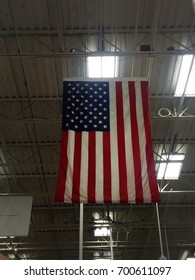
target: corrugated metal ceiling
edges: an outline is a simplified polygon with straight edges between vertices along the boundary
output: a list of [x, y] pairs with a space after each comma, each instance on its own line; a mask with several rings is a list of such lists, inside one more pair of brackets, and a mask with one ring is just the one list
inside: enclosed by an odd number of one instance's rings
[[[1, 193], [34, 195], [29, 237], [16, 237], [10, 242], [10, 238], [1, 239], [0, 250], [12, 258], [43, 259], [78, 259], [79, 239], [79, 205], [71, 205], [55, 204], [53, 200], [57, 178], [60, 142], [63, 77], [87, 77], [87, 57], [93, 55], [116, 55], [119, 62], [119, 77], [148, 77], [150, 84], [150, 102], [152, 137], [155, 160], [158, 162], [163, 151], [171, 151], [179, 147], [185, 150], [186, 155], [180, 178], [176, 181], [159, 180], [159, 185], [164, 191], [161, 195], [163, 202], [159, 205], [164, 247], [166, 256], [171, 259], [178, 259], [185, 248], [192, 252], [194, 241], [195, 194], [195, 162], [195, 129], [194, 125], [195, 101], [194, 97], [174, 97], [175, 90], [183, 54], [190, 53], [194, 54], [195, 32], [195, 20], [194, 11], [190, 0], [130, 0], [107, 0], [103, 1], [95, 0], [40, 1], [2, 0], [0, 4], [0, 134], [1, 138], [0, 157], [0, 187]], [[155, 205], [84, 205], [84, 259], [94, 259], [94, 252], [103, 252], [111, 250], [108, 237], [98, 239], [94, 237], [93, 212], [99, 212], [104, 218], [109, 210], [115, 213], [112, 223], [115, 259], [159, 259], [160, 251]], [[150, 45], [150, 51], [141, 52], [140, 45]], [[169, 109], [171, 116], [160, 117], [159, 111], [166, 114]], [[178, 109], [186, 110], [180, 118]], [[11, 244], [17, 248], [17, 254], [12, 248]]]

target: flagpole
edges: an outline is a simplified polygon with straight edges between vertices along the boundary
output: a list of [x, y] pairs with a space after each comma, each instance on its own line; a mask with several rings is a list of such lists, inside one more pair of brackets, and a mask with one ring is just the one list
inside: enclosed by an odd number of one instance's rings
[[159, 238], [160, 242], [161, 254], [160, 259], [166, 259], [166, 257], [164, 255], [163, 250], [162, 239], [161, 232], [160, 223], [159, 212], [158, 207], [158, 203], [156, 203], [156, 207], [157, 219], [158, 224]]
[[80, 216], [79, 231], [79, 260], [82, 260], [83, 258], [83, 203], [80, 203]]
[[112, 230], [111, 226], [109, 226], [110, 230], [110, 248], [111, 256], [111, 260], [115, 259], [114, 258], [113, 251], [113, 241], [112, 234]]

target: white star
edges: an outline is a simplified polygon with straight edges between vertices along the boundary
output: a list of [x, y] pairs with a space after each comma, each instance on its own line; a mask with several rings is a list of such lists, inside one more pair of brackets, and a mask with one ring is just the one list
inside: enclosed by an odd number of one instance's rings
[[71, 122], [74, 123], [74, 121], [75, 120], [71, 119]]
[[102, 126], [105, 128], [107, 128], [107, 125]]

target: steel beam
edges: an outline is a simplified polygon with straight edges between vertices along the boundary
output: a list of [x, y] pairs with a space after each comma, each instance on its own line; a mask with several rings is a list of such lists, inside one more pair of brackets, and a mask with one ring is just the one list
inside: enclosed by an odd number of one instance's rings
[[[6, 148], [11, 147], [20, 147], [22, 148], [27, 147], [25, 148], [37, 146], [37, 143], [33, 142], [6, 142]], [[53, 147], [55, 146], [59, 147], [61, 143], [61, 141], [49, 141], [47, 142], [39, 142], [39, 146], [46, 147]], [[175, 142], [175, 144], [190, 144], [194, 145], [195, 143], [195, 139], [177, 139]], [[153, 139], [152, 142], [154, 144], [161, 144], [165, 143], [165, 140], [166, 139], [159, 139], [161, 140], [155, 139]], [[166, 140], [166, 143], [169, 144], [171, 143], [171, 139], [167, 139], [169, 140]]]
[[[58, 36], [58, 30], [50, 29], [46, 28], [38, 29], [21, 29], [17, 28], [17, 35], [20, 36], [30, 36], [34, 35], [43, 36]], [[87, 28], [77, 29], [65, 28], [67, 29], [62, 29], [61, 32], [64, 36], [71, 36], [87, 34], [96, 35], [100, 35], [101, 33], [101, 29], [99, 28]], [[158, 34], [159, 33], [184, 33], [195, 32], [195, 28], [194, 28], [190, 26], [186, 26], [184, 27], [161, 27], [157, 29]], [[135, 27], [129, 28], [124, 28], [117, 28], [117, 32], [119, 34], [135, 33]], [[3, 30], [1, 28], [0, 35], [1, 36], [15, 36], [15, 29]], [[137, 33], [150, 34], [152, 31], [152, 27], [144, 28], [138, 27], [136, 30]], [[104, 34], [115, 34], [116, 30], [116, 29], [110, 28], [104, 28]]]
[[[30, 118], [26, 119], [11, 119], [7, 120], [3, 119], [0, 120], [0, 124], [17, 124], [38, 123], [58, 123], [62, 121], [62, 119], [60, 118], [53, 119], [51, 118]], [[190, 116], [186, 116], [182, 115], [184, 116], [167, 116], [163, 117], [157, 116], [153, 116], [151, 117], [151, 121], [159, 120], [162, 121], [167, 121], [184, 120], [194, 120], [195, 118], [195, 116], [194, 115]]]

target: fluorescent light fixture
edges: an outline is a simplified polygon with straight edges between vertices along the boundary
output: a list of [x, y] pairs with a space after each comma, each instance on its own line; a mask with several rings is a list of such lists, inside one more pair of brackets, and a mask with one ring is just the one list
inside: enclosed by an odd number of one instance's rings
[[[162, 154], [162, 161], [159, 166], [157, 177], [157, 179], [161, 179], [176, 180], [178, 179], [180, 174], [183, 163], [183, 162], [185, 155], [183, 154], [174, 154], [168, 155], [164, 154], [163, 156]], [[163, 162], [164, 161], [166, 162]]]
[[[109, 220], [107, 219], [102, 219], [102, 217], [98, 212], [94, 212], [93, 214], [94, 222], [95, 229], [94, 230], [94, 236], [110, 236]], [[111, 211], [109, 211], [109, 217], [112, 221], [113, 219], [113, 212]]]
[[110, 229], [106, 227], [102, 227], [100, 228], [96, 228], [94, 231], [94, 236], [110, 236]]
[[193, 8], [195, 13], [195, 0], [192, 0]]
[[104, 252], [99, 253], [101, 252], [95, 252], [93, 253], [94, 259], [95, 260], [106, 260], [104, 259], [109, 260], [110, 260], [111, 255], [110, 251], [102, 251]]
[[[179, 75], [176, 89], [175, 94], [175, 96], [182, 96], [185, 90], [185, 96], [195, 96], [195, 88], [194, 84], [195, 70], [195, 66], [194, 59], [193, 55], [184, 55], [182, 59], [182, 62]], [[189, 75], [189, 79], [188, 77]], [[188, 82], [187, 80], [188, 78]]]
[[118, 64], [117, 57], [115, 56], [99, 56], [95, 57], [91, 56], [92, 57], [88, 57], [88, 64], [87, 62], [88, 68], [88, 77], [93, 78], [112, 78], [117, 76], [118, 74]]

